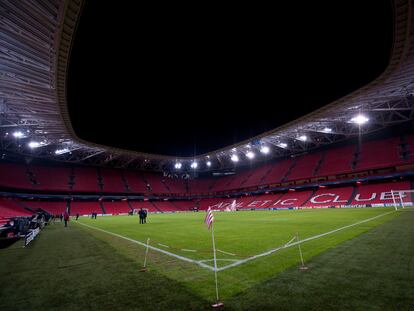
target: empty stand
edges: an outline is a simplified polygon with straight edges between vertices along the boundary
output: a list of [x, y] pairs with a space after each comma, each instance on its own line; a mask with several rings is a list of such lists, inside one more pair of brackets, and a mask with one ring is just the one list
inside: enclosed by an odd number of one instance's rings
[[215, 181], [214, 179], [209, 178], [207, 179], [192, 179], [188, 180], [188, 184], [189, 192], [192, 193], [208, 193], [212, 191], [211, 189]]
[[101, 192], [101, 190], [98, 184], [98, 180], [97, 171], [95, 168], [76, 168], [74, 169], [75, 177], [73, 189], [74, 191], [83, 192]]
[[10, 163], [0, 163], [0, 186], [11, 188], [32, 189], [33, 185], [30, 181], [27, 175], [27, 169], [25, 165]]
[[126, 214], [131, 210], [128, 204], [128, 202], [124, 201], [118, 201], [116, 202], [103, 202], [103, 205], [107, 214], [117, 215], [120, 214]]
[[9, 199], [0, 199], [0, 217], [3, 218], [7, 218], [19, 216], [30, 216], [33, 214], [19, 205], [13, 200]]
[[261, 182], [261, 184], [267, 184], [278, 183], [282, 181], [288, 172], [292, 164], [292, 159], [288, 159], [280, 161], [272, 165], [272, 169], [270, 171], [264, 178]]
[[179, 194], [183, 194], [187, 192], [186, 186], [186, 182], [184, 179], [178, 178], [173, 178], [168, 177], [164, 178], [165, 182], [164, 183], [166, 187], [170, 193]]
[[334, 175], [338, 174], [345, 173], [352, 171], [352, 162], [356, 149], [355, 145], [341, 147], [327, 150], [323, 161], [317, 174], [319, 176]]
[[150, 192], [153, 193], [161, 193], [159, 194], [165, 193], [169, 193], [169, 191], [167, 187], [164, 185], [165, 179], [161, 174], [143, 173], [143, 178], [150, 186]]
[[260, 184], [262, 184], [262, 180], [266, 178], [267, 174], [272, 170], [272, 165], [270, 164], [266, 164], [264, 165], [259, 167], [255, 169], [253, 169], [250, 175], [242, 186], [246, 188], [256, 186]]
[[41, 190], [60, 191], [70, 191], [69, 179], [70, 173], [70, 169], [63, 167], [57, 167], [35, 166], [30, 167], [31, 172], [35, 175], [37, 183], [31, 187]]
[[361, 145], [359, 160], [357, 164], [356, 169], [363, 170], [368, 169], [372, 169], [397, 165], [400, 163], [404, 163], [405, 161], [399, 153], [399, 149], [400, 139], [397, 137], [383, 140], [366, 142]]
[[21, 203], [26, 206], [30, 208], [35, 210], [39, 209], [39, 208], [44, 210], [51, 214], [55, 215], [59, 215], [65, 212], [66, 208], [66, 202], [62, 201], [58, 202], [50, 201], [22, 201]]
[[133, 171], [125, 171], [124, 174], [125, 179], [127, 184], [128, 184], [130, 191], [130, 192], [137, 193], [144, 193], [148, 192], [148, 190], [145, 182], [140, 173]]
[[93, 211], [99, 214], [102, 214], [103, 212], [100, 206], [99, 202], [93, 201], [95, 202], [83, 202], [73, 201], [71, 202], [70, 211], [71, 215], [75, 215], [78, 213], [81, 215], [91, 215]]
[[299, 157], [298, 157], [295, 165], [292, 169], [288, 177], [289, 180], [306, 179], [308, 179], [314, 176], [314, 173], [316, 169], [317, 165], [321, 159], [322, 154], [323, 153], [320, 152], [316, 153], [310, 154]]
[[120, 170], [110, 169], [101, 169], [101, 174], [103, 186], [103, 191], [109, 193], [126, 193], [127, 191], [126, 186], [123, 179], [122, 178], [121, 172]]

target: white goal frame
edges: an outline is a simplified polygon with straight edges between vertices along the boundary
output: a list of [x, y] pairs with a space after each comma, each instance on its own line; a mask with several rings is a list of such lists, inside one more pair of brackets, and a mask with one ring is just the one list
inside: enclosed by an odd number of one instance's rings
[[[397, 212], [398, 208], [397, 205], [402, 206], [401, 207], [402, 209], [406, 208], [405, 202], [400, 194], [403, 193], [414, 193], [414, 190], [391, 190], [391, 194], [395, 209]], [[398, 204], [397, 204], [397, 200], [399, 200]]]

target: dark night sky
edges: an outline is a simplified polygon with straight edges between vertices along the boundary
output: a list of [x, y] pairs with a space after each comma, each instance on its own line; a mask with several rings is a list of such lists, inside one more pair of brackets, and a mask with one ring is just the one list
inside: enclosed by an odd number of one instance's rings
[[378, 76], [387, 67], [392, 41], [392, 10], [390, 1], [332, 1], [318, 5], [310, 1], [300, 5], [296, 2], [269, 7], [257, 4], [247, 6], [200, 3], [192, 7], [162, 6], [158, 3], [137, 5], [130, 1], [106, 1], [88, 0], [84, 8], [75, 38], [70, 61], [68, 83], [68, 104], [73, 126], [78, 136], [92, 142], [145, 152], [189, 156], [214, 150], [272, 129], [329, 103], [366, 84]]

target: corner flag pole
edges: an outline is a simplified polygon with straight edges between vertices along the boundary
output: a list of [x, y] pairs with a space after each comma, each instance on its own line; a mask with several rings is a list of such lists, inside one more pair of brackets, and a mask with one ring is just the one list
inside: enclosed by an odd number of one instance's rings
[[149, 247], [150, 238], [147, 239], [146, 249], [144, 263], [143, 268], [138, 271], [142, 272], [145, 272], [146, 270], [147, 257], [148, 253]]
[[217, 269], [216, 252], [215, 244], [214, 231], [214, 223], [211, 223], [212, 240], [213, 246], [214, 264], [214, 272], [215, 278], [216, 296], [216, 301], [218, 305], [219, 303], [218, 284], [217, 277]]
[[302, 265], [301, 265], [300, 269], [303, 270], [307, 270], [307, 268], [304, 263], [303, 255], [302, 254], [301, 247], [298, 232], [297, 233], [297, 238], [299, 251]]

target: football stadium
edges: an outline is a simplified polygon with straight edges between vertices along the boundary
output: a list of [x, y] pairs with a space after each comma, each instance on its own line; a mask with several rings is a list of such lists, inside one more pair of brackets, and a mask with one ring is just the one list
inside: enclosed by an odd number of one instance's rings
[[[171, 138], [171, 150], [164, 149], [178, 124], [170, 127], [156, 115], [163, 114], [162, 106], [152, 106], [154, 114], [139, 114], [112, 124], [101, 122], [110, 131], [134, 119], [133, 127], [151, 121], [144, 135], [153, 149], [148, 148], [138, 134], [124, 138], [137, 142], [133, 147], [120, 144], [120, 135], [112, 141], [94, 140], [80, 133], [76, 119], [82, 114], [88, 123], [83, 132], [105, 132], [87, 113], [84, 102], [74, 110], [71, 105], [87, 95], [74, 87], [93, 88], [93, 82], [87, 77], [88, 63], [79, 63], [80, 55], [97, 54], [77, 42], [92, 40], [85, 34], [88, 18], [92, 26], [93, 5], [103, 6], [103, 1], [70, 0], [0, 0], [0, 305], [3, 310], [208, 310], [213, 308], [229, 310], [414, 310], [414, 0], [389, 0], [389, 38], [384, 31], [377, 35], [389, 41], [384, 64], [379, 73], [338, 97], [303, 110], [294, 96], [281, 107], [297, 114], [286, 119], [275, 113], [275, 122], [235, 139], [211, 140], [198, 137], [207, 146], [187, 152]], [[239, 106], [248, 121], [232, 126], [232, 133], [243, 131], [268, 113], [258, 102]], [[114, 102], [110, 113], [114, 119], [122, 104]], [[117, 12], [113, 1], [102, 18]], [[213, 131], [220, 121], [218, 116], [204, 132]], [[108, 88], [101, 86], [93, 91], [107, 97]], [[158, 127], [164, 140], [153, 138]], [[375, 16], [376, 0], [369, 7]], [[193, 135], [191, 126], [186, 125], [188, 136]], [[112, 80], [132, 79], [110, 76]], [[202, 121], [194, 117], [191, 125]], [[116, 23], [108, 22], [106, 31]], [[127, 85], [131, 91], [139, 86]], [[89, 109], [96, 113], [99, 105]], [[225, 129], [217, 130], [225, 137]]]

